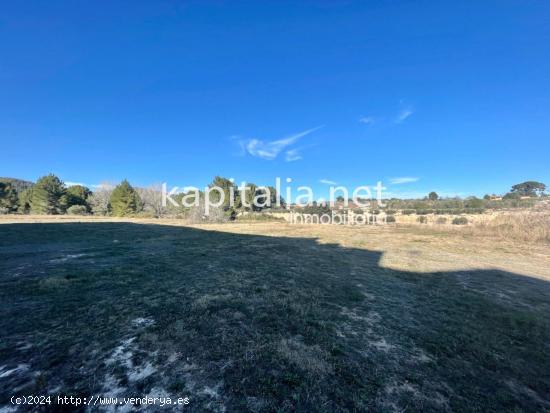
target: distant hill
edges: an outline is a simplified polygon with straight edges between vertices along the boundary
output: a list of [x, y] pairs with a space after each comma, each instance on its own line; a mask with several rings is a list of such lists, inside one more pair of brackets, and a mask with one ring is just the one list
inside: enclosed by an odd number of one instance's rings
[[9, 183], [15, 188], [18, 193], [34, 185], [34, 183], [30, 181], [27, 181], [15, 178], [4, 177], [0, 177], [0, 182]]

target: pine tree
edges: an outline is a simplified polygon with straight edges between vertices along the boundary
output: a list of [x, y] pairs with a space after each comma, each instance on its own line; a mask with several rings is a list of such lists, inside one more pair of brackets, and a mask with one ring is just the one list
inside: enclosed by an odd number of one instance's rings
[[30, 213], [31, 205], [32, 191], [32, 187], [29, 187], [19, 192], [18, 201], [18, 212], [21, 213], [26, 214]]
[[113, 216], [129, 216], [141, 210], [141, 201], [138, 194], [135, 189], [131, 186], [127, 180], [124, 180], [114, 189], [110, 197], [110, 208]]
[[0, 213], [11, 213], [16, 211], [18, 207], [18, 197], [17, 192], [10, 183], [6, 183], [0, 182]]
[[74, 185], [67, 188], [66, 193], [66, 202], [67, 208], [77, 205], [86, 207], [86, 210], [89, 212], [90, 208], [87, 201], [89, 197], [92, 193], [87, 187], [80, 185]]
[[63, 182], [59, 178], [52, 174], [48, 175], [40, 178], [32, 188], [32, 194], [30, 200], [30, 207], [31, 213], [42, 214], [63, 214], [66, 208], [65, 187]]

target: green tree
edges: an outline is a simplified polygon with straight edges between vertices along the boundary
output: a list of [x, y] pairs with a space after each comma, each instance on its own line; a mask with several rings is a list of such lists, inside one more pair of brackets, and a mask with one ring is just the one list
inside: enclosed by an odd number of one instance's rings
[[64, 212], [66, 208], [65, 187], [63, 182], [56, 176], [52, 174], [50, 174], [40, 178], [32, 188], [32, 192], [30, 200], [30, 212], [38, 214], [60, 214]]
[[256, 198], [258, 188], [255, 184], [251, 183], [246, 185], [247, 190], [239, 192], [240, 202], [243, 208], [249, 211], [253, 211], [257, 209], [254, 204], [255, 196]]
[[431, 201], [435, 201], [439, 199], [439, 198], [438, 194], [434, 191], [433, 191], [429, 193], [428, 198]]
[[[227, 217], [233, 220], [236, 216], [236, 209], [241, 207], [241, 202], [237, 187], [232, 181], [224, 177], [216, 176], [213, 181], [209, 186], [211, 188], [218, 187], [224, 192], [224, 201], [221, 207]], [[212, 191], [210, 194], [210, 202], [215, 203], [219, 202], [221, 195], [216, 191]]]
[[540, 182], [534, 181], [527, 181], [522, 183], [518, 184], [512, 186], [511, 193], [516, 193], [520, 196], [526, 196], [533, 197], [542, 195], [546, 189], [546, 185]]
[[503, 199], [508, 200], [519, 200], [522, 195], [518, 192], [507, 192], [503, 197]]
[[87, 211], [91, 210], [90, 209], [88, 203], [88, 198], [92, 193], [87, 187], [80, 185], [74, 185], [67, 188], [66, 193], [66, 201], [67, 208], [76, 205], [85, 206]]
[[129, 183], [127, 180], [123, 180], [120, 184], [115, 187], [110, 196], [109, 204], [113, 216], [128, 216], [134, 214], [140, 210], [141, 210], [141, 201], [137, 192]]
[[18, 199], [18, 212], [25, 214], [29, 214], [31, 209], [32, 187], [29, 187], [19, 192]]
[[277, 192], [276, 188], [269, 186], [268, 189], [269, 189], [270, 199], [268, 207], [271, 208], [276, 208], [277, 206], [277, 202], [278, 200], [282, 208], [285, 206], [285, 202], [280, 193]]
[[11, 213], [16, 211], [18, 207], [18, 196], [17, 192], [13, 186], [9, 183], [0, 182], [0, 213], [4, 212], [5, 213]]

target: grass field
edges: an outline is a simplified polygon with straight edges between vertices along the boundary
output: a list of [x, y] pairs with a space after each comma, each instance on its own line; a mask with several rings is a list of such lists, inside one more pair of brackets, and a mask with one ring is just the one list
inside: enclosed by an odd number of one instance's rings
[[550, 411], [550, 250], [547, 245], [520, 244], [455, 233], [399, 228], [358, 228], [323, 226], [294, 226], [282, 223], [233, 224], [200, 226], [160, 225], [150, 222], [56, 222], [0, 224], [0, 411], [9, 411], [11, 395], [44, 394], [190, 397], [190, 404], [182, 411], [251, 412], [279, 411], [328, 412], [353, 411]]

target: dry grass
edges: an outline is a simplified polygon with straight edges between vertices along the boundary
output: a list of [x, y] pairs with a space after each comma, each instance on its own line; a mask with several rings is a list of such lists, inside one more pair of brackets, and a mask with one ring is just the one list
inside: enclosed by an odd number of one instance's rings
[[517, 213], [510, 213], [499, 215], [490, 221], [476, 224], [469, 228], [474, 234], [491, 235], [512, 240], [534, 243], [550, 243], [550, 211], [524, 211]]
[[279, 222], [230, 223], [186, 226], [182, 220], [36, 217], [10, 217], [20, 224], [0, 225], [0, 381], [0, 412], [12, 395], [92, 393], [109, 396], [190, 396], [192, 411], [308, 411], [333, 412], [366, 411], [546, 411], [550, 403], [549, 321], [550, 299], [550, 252], [547, 245], [466, 234], [462, 228], [440, 231], [438, 226], [364, 226], [296, 225]]

